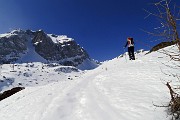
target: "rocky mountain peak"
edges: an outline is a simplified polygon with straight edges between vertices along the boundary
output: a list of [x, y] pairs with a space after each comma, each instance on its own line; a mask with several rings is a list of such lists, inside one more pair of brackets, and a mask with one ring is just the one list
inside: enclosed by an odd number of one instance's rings
[[[18, 29], [19, 30], [14, 30], [8, 33], [2, 34], [0, 36], [0, 50], [1, 48], [0, 55], [0, 63], [9, 63], [19, 61], [19, 59], [22, 59], [21, 61], [24, 62], [22, 58], [25, 56], [27, 58], [35, 55], [30, 55], [30, 53], [38, 55], [44, 59], [43, 61], [60, 63], [60, 64], [64, 65], [73, 66], [78, 66], [84, 62], [86, 60], [90, 61], [89, 64], [92, 61], [89, 56], [87, 52], [81, 47], [77, 44], [73, 38], [69, 38], [68, 36], [64, 35], [47, 34], [42, 30], [34, 31], [30, 30], [26, 30], [26, 31]], [[33, 58], [36, 59], [36, 57]], [[31, 61], [30, 61], [28, 62], [33, 62]], [[95, 63], [94, 61], [93, 64]]]

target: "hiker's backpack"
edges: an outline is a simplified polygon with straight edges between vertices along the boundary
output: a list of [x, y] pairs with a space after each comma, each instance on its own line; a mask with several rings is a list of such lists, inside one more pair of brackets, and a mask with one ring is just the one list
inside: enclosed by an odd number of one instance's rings
[[133, 38], [129, 38], [127, 39], [128, 45], [128, 47], [134, 46], [134, 43]]

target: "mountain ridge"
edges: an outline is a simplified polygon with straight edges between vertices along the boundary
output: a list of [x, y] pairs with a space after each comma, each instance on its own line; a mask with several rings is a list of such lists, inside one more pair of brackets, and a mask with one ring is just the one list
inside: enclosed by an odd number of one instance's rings
[[75, 66], [75, 67], [79, 66], [85, 61], [90, 61], [87, 66], [94, 66], [91, 68], [88, 67], [88, 69], [92, 69], [98, 66], [95, 61], [91, 59], [86, 51], [79, 45], [78, 45], [74, 39], [70, 38], [65, 35], [60, 35], [48, 34], [46, 33], [42, 30], [35, 31], [29, 30], [23, 30], [17, 29], [19, 30], [12, 30], [11, 32], [3, 34], [0, 34], [0, 50], [1, 48], [0, 57], [0, 62], [1, 64], [6, 63], [15, 63], [34, 62], [52, 63], [53, 62], [58, 63], [62, 65], [69, 66]]

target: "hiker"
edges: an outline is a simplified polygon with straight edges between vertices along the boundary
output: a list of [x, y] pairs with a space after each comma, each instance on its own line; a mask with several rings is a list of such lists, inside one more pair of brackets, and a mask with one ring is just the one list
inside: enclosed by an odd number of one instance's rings
[[128, 45], [128, 51], [130, 61], [131, 60], [135, 60], [134, 49], [134, 42], [132, 37], [128, 37], [127, 40], [126, 45], [124, 47], [125, 49]]

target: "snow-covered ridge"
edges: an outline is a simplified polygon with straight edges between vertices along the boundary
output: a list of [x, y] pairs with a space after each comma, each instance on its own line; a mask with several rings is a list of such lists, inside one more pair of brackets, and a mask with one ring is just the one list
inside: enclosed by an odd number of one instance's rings
[[51, 34], [47, 34], [52, 40], [54, 43], [62, 43], [63, 44], [65, 42], [73, 41], [75, 39], [71, 38], [68, 38], [67, 35], [57, 35]]
[[0, 34], [0, 38], [5, 37], [10, 37], [12, 35], [8, 33], [4, 33], [6, 34]]
[[20, 32], [22, 30], [12, 30], [12, 31], [7, 33], [1, 34], [0, 33], [0, 38], [4, 37], [8, 37], [7, 38], [12, 36], [13, 35], [17, 35], [17, 32]]

